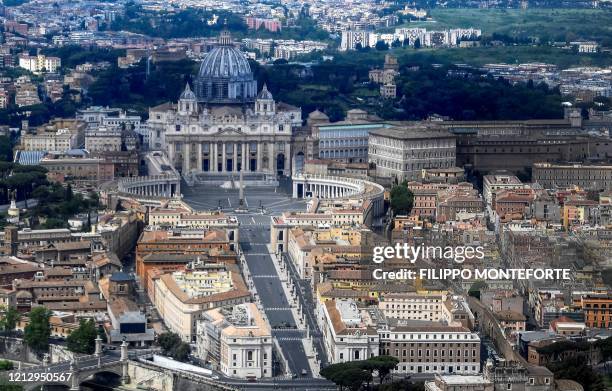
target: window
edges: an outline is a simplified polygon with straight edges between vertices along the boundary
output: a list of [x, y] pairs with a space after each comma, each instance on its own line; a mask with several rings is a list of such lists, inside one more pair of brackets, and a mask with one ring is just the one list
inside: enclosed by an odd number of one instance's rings
[[512, 385], [513, 384], [509, 383], [507, 385], [507, 390], [512, 390]]

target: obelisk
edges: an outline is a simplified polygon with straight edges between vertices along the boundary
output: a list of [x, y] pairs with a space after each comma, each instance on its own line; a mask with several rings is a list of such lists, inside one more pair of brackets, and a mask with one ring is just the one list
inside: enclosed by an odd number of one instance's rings
[[240, 171], [239, 184], [239, 209], [243, 209], [244, 203], [244, 188], [243, 177], [243, 173], [244, 172]]

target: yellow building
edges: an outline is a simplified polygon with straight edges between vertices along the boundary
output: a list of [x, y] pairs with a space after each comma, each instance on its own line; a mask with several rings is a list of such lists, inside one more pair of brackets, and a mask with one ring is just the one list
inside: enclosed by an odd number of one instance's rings
[[364, 236], [371, 232], [365, 228], [332, 227], [328, 228], [323, 227], [319, 228], [304, 227], [290, 229], [288, 233], [288, 253], [292, 262], [294, 262], [301, 278], [309, 278], [312, 276], [313, 262], [314, 258], [310, 254], [316, 249], [321, 249], [324, 253], [328, 253], [346, 259], [359, 259], [362, 255], [363, 250]]
[[187, 270], [179, 272], [162, 274], [154, 278], [154, 303], [160, 315], [164, 320], [169, 329], [178, 334], [184, 341], [195, 342], [197, 321], [202, 318], [203, 313], [210, 309], [247, 302], [250, 298], [250, 294], [244, 282], [236, 265], [229, 264], [225, 265], [211, 264], [199, 266], [196, 270]]

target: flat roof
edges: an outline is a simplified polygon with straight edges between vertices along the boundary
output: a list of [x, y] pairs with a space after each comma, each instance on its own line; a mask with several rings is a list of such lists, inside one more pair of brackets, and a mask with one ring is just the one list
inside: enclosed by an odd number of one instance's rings
[[444, 138], [454, 138], [454, 135], [445, 129], [414, 124], [416, 125], [402, 126], [394, 126], [375, 129], [370, 131], [370, 135], [392, 138], [403, 140], [412, 139], [421, 139]]

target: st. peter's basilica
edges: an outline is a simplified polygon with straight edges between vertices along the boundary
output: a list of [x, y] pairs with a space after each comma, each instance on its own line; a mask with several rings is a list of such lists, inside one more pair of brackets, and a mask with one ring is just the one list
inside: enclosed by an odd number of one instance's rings
[[217, 45], [204, 57], [194, 83], [193, 91], [187, 83], [177, 103], [166, 103], [150, 109], [148, 124], [150, 135], [150, 145], [152, 149], [165, 151], [173, 165], [184, 175], [198, 173], [233, 173], [241, 171], [282, 175], [289, 175], [306, 159], [312, 158], [313, 153], [309, 135], [302, 127], [301, 109], [275, 100], [264, 84], [260, 92], [246, 56], [234, 46], [229, 31], [221, 32]]

